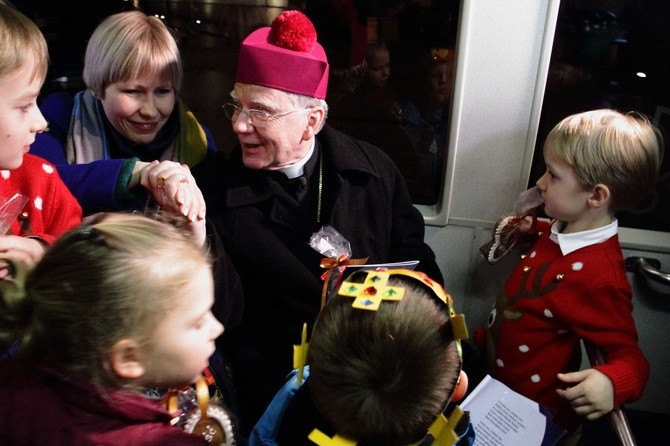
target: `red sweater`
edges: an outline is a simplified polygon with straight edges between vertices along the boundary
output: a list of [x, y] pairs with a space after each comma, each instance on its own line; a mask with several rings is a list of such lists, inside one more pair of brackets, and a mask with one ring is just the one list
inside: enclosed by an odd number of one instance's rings
[[52, 164], [41, 158], [28, 154], [24, 158], [23, 163], [19, 168], [12, 170], [0, 170], [0, 205], [5, 200], [10, 198], [18, 192], [30, 199], [23, 209], [27, 214], [27, 220], [21, 224], [18, 218], [13, 220], [8, 234], [19, 235], [32, 235], [40, 237], [49, 244], [53, 243], [61, 234], [81, 223], [82, 213], [81, 207], [60, 178], [56, 169]]
[[577, 250], [564, 256], [557, 244], [549, 239], [550, 228], [546, 225], [540, 238], [515, 269], [505, 284], [504, 291], [489, 319], [495, 346], [494, 376], [516, 391], [544, 405], [557, 410], [556, 421], [569, 430], [574, 429], [581, 420], [568, 403], [557, 395], [556, 389], [569, 387], [556, 378], [556, 374], [577, 371], [580, 363], [580, 339], [591, 341], [604, 352], [606, 364], [595, 368], [609, 377], [614, 387], [614, 407], [641, 397], [649, 375], [649, 366], [637, 344], [637, 334], [632, 314], [632, 291], [628, 281], [618, 236]]

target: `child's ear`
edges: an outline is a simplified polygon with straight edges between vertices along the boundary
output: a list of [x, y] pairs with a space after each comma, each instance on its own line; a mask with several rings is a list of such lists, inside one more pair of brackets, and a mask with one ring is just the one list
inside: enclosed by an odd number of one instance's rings
[[138, 347], [136, 342], [131, 339], [122, 339], [115, 344], [111, 349], [109, 356], [109, 364], [114, 374], [120, 378], [133, 380], [139, 378], [144, 374], [145, 370], [138, 356]]
[[593, 188], [592, 193], [588, 200], [590, 206], [594, 208], [598, 208], [609, 205], [611, 197], [611, 193], [609, 189], [605, 184], [599, 183]]
[[463, 399], [463, 398], [467, 392], [468, 388], [469, 380], [467, 374], [461, 369], [460, 374], [452, 394], [451, 401], [458, 402]]

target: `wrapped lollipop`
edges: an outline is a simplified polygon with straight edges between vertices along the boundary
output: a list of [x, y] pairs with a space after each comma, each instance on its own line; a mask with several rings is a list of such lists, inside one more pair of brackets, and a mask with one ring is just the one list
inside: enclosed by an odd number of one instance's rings
[[213, 446], [236, 446], [233, 417], [225, 405], [215, 399], [210, 398], [209, 388], [205, 378], [201, 377], [195, 384], [195, 389], [190, 387], [177, 391], [172, 391], [168, 398], [168, 411], [180, 414], [172, 422], [187, 432], [202, 436]]
[[321, 260], [321, 267], [327, 269], [322, 278], [324, 284], [322, 294], [321, 307], [323, 307], [327, 297], [332, 291], [338, 287], [342, 280], [344, 271], [348, 265], [361, 265], [367, 263], [367, 258], [357, 259], [351, 259], [352, 254], [350, 244], [336, 229], [328, 225], [324, 225], [320, 230], [312, 235], [308, 245], [326, 257]]
[[504, 217], [497, 221], [492, 232], [492, 239], [484, 245], [480, 247], [480, 251], [484, 257], [490, 264], [494, 264], [507, 254], [517, 243], [522, 236], [527, 235], [532, 235], [536, 233], [536, 227], [537, 211], [543, 203], [540, 191], [537, 187], [533, 187], [520, 194], [516, 202], [513, 215]]

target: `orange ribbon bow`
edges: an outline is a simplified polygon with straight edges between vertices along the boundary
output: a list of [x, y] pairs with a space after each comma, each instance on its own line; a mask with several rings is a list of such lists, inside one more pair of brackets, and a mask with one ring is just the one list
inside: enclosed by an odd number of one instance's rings
[[347, 265], [362, 265], [366, 263], [369, 257], [354, 259], [349, 258], [345, 255], [340, 255], [337, 259], [329, 258], [323, 258], [321, 261], [320, 266], [328, 269], [322, 274], [321, 278], [324, 282], [321, 300], [321, 309], [325, 304], [330, 285], [332, 276], [335, 271], [337, 271], [341, 274], [336, 279], [337, 281], [331, 289], [336, 289], [341, 284], [343, 272]]

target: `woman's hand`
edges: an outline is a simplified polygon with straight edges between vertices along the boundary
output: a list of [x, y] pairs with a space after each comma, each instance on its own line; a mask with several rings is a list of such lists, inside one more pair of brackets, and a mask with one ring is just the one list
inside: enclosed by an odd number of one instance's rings
[[194, 242], [199, 246], [203, 247], [206, 251], [208, 248], [205, 244], [207, 239], [206, 226], [206, 219], [198, 219], [198, 220], [187, 223], [184, 227], [186, 229], [192, 234]]
[[150, 192], [157, 203], [164, 209], [175, 214], [184, 216], [189, 222], [196, 222], [205, 218], [206, 212], [206, 205], [202, 194], [187, 165], [182, 164], [172, 161], [153, 161], [140, 168], [140, 184]]
[[[20, 262], [26, 265], [30, 268], [41, 259], [45, 251], [44, 245], [37, 239], [13, 235], [0, 236], [0, 256], [8, 257], [15, 261]], [[5, 279], [11, 276], [11, 271], [6, 262], [0, 260], [0, 279]]]

